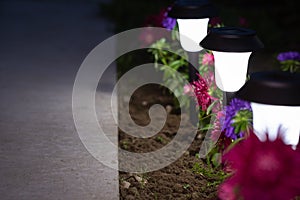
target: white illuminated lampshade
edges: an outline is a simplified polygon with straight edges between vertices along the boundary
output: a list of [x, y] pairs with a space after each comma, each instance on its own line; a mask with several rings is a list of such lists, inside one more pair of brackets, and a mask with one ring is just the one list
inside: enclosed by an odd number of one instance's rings
[[248, 63], [249, 58], [252, 52], [226, 52], [212, 51], [213, 55], [214, 55], [215, 65], [215, 75], [216, 83], [217, 87], [221, 89], [222, 91], [231, 92], [235, 92], [239, 90], [244, 84], [246, 80], [247, 75]]
[[239, 90], [244, 84], [246, 80], [247, 75], [248, 63], [250, 56], [252, 52], [263, 47], [262, 42], [258, 38], [254, 30], [236, 27], [219, 27], [217, 28], [211, 28], [209, 32], [205, 38], [200, 42], [200, 46], [206, 49], [211, 50], [214, 56], [215, 68], [215, 74], [216, 84], [222, 91], [227, 92], [235, 92]]
[[251, 102], [251, 107], [253, 111], [253, 128], [255, 133], [261, 141], [266, 141], [265, 135], [266, 131], [268, 134], [269, 140], [273, 141], [277, 138], [279, 127], [284, 136], [283, 141], [284, 139], [285, 144], [295, 146], [299, 143], [300, 129], [300, 125], [299, 121], [300, 113], [300, 106], [287, 106], [271, 105]]
[[278, 71], [261, 71], [250, 74], [250, 78], [240, 90], [236, 94], [237, 97], [251, 102], [251, 105], [253, 117], [253, 129], [255, 133], [261, 141], [265, 141], [268, 133], [268, 140], [274, 141], [279, 136], [282, 138], [285, 144], [290, 145], [294, 148], [299, 144], [300, 129], [300, 73], [293, 73]]
[[190, 52], [197, 52], [202, 50], [203, 49], [199, 44], [202, 39], [207, 35], [208, 26], [209, 18], [206, 18], [202, 19], [177, 19], [178, 26], [179, 28], [180, 38], [180, 42], [183, 49]]
[[207, 0], [176, 0], [169, 11], [167, 16], [172, 18], [177, 19], [177, 23], [179, 28], [180, 38], [180, 42], [183, 49], [189, 52], [200, 52], [203, 48], [199, 46], [200, 41], [207, 35], [208, 26], [209, 18], [217, 16], [217, 11], [215, 7]]

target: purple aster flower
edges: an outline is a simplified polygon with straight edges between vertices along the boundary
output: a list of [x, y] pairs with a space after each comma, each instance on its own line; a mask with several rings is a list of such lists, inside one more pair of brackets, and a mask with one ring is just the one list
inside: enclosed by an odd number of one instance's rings
[[233, 120], [237, 113], [242, 110], [248, 110], [252, 111], [251, 107], [249, 102], [245, 101], [242, 100], [237, 98], [233, 98], [229, 105], [225, 106], [225, 118], [222, 131], [225, 131], [225, 136], [235, 140], [244, 136], [244, 134], [246, 133], [242, 132], [236, 134], [235, 131], [235, 127], [231, 124], [233, 124]]
[[298, 52], [291, 51], [289, 52], [283, 52], [279, 54], [278, 53], [277, 59], [281, 62], [288, 60], [293, 60], [300, 61], [300, 53]]
[[168, 16], [168, 11], [170, 11], [171, 7], [169, 7], [165, 10], [167, 11], [164, 11], [163, 15], [162, 26], [167, 29], [170, 30], [171, 30], [175, 27], [176, 23], [176, 19], [169, 17]]
[[165, 29], [171, 30], [175, 27], [176, 23], [176, 19], [168, 17], [168, 13], [171, 9], [171, 7], [167, 7], [160, 10], [159, 14], [148, 16], [145, 21], [145, 26], [149, 26], [160, 27], [167, 28]]
[[163, 27], [169, 30], [171, 30], [175, 27], [176, 23], [176, 19], [168, 17], [167, 17], [163, 19], [162, 23]]

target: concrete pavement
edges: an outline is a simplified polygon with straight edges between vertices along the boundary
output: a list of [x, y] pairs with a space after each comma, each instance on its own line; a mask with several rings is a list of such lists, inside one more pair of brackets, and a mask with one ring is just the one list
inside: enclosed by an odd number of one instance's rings
[[[4, 200], [13, 199], [20, 200], [24, 199], [29, 200], [59, 200], [118, 199], [118, 171], [108, 168], [92, 157], [81, 142], [76, 131], [72, 115], [72, 88], [76, 73], [86, 55], [98, 44], [112, 34], [109, 30], [110, 24], [98, 15], [98, 8], [96, 2], [80, 1], [52, 1], [8, 0], [1, 1], [0, 20], [1, 29], [0, 34], [0, 140], [0, 198]], [[111, 87], [115, 81], [115, 69], [111, 68], [108, 73], [107, 87]], [[111, 136], [112, 140], [117, 141], [117, 130], [115, 129]], [[107, 98], [106, 94], [97, 93], [97, 97], [103, 95]], [[100, 109], [100, 115], [106, 115]], [[116, 155], [112, 160], [117, 161]]]

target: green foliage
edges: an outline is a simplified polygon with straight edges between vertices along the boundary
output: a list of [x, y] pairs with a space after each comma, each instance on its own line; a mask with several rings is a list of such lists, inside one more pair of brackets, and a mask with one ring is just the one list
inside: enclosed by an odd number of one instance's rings
[[[187, 63], [188, 56], [186, 52], [182, 49], [179, 42], [178, 27], [177, 25], [172, 32], [171, 30], [171, 40], [167, 40], [166, 38], [162, 38], [151, 45], [151, 49], [148, 50], [153, 54], [155, 64], [155, 68], [163, 72], [163, 81], [168, 87], [174, 91], [174, 95], [178, 98], [179, 102], [183, 102], [183, 107], [188, 108], [190, 103], [190, 99], [185, 97], [188, 94], [184, 94], [184, 88], [182, 87], [183, 83], [181, 77], [188, 81], [188, 61]], [[223, 92], [216, 87], [213, 82], [213, 87], [209, 87], [208, 92], [210, 96], [214, 97], [215, 100], [213, 101], [206, 111], [204, 111], [199, 108], [199, 121], [198, 126], [200, 131], [206, 131], [214, 127], [210, 124], [210, 119], [212, 116], [212, 110], [217, 104], [221, 105]], [[213, 74], [214, 70], [213, 66], [204, 64], [202, 64], [203, 54], [199, 53], [199, 65], [198, 69], [200, 75], [206, 78], [209, 78], [209, 73]], [[180, 77], [178, 77], [179, 74], [174, 73], [174, 70], [180, 73]], [[178, 107], [180, 105], [176, 104], [174, 105]], [[171, 51], [174, 52], [176, 53], [171, 53]]]
[[195, 162], [192, 168], [192, 172], [196, 174], [199, 174], [205, 177], [208, 181], [207, 186], [213, 186], [213, 187], [217, 186], [225, 180], [230, 174], [225, 172], [225, 171], [220, 168], [214, 168], [209, 165], [205, 166], [206, 167], [202, 166], [200, 162]]
[[130, 147], [128, 147], [129, 142], [128, 141], [124, 141], [121, 143], [121, 147], [126, 150]]
[[241, 132], [248, 132], [251, 126], [252, 118], [252, 112], [249, 110], [241, 110], [236, 113], [237, 114], [233, 117], [232, 121], [233, 120], [232, 126], [234, 127], [234, 132], [237, 134]]
[[154, 139], [157, 139], [155, 140], [163, 144], [166, 142], [163, 137], [159, 136], [158, 136]]
[[280, 62], [281, 66], [281, 70], [283, 71], [287, 71], [292, 73], [299, 72], [300, 72], [300, 62], [295, 60], [288, 60]]
[[184, 184], [183, 187], [183, 189], [187, 190], [190, 186], [189, 184]]
[[[172, 40], [168, 41], [164, 38], [162, 38], [151, 45], [148, 51], [153, 55], [155, 63], [154, 67], [158, 70], [163, 72], [163, 80], [167, 87], [174, 93], [175, 97], [177, 97], [178, 101], [174, 101], [177, 108], [179, 107], [178, 102], [182, 102], [182, 106], [187, 108], [189, 105], [189, 100], [184, 94], [184, 88], [181, 86], [184, 85], [184, 80], [188, 80], [188, 73], [187, 69], [188, 63], [186, 59], [187, 57], [186, 53], [179, 45], [177, 31], [172, 31]], [[178, 72], [180, 73], [174, 73], [174, 70]]]
[[[211, 110], [205, 110], [207, 111], [199, 110], [199, 122], [198, 124], [199, 130], [204, 132], [208, 130], [213, 129], [213, 125], [211, 124], [210, 123], [211, 118], [213, 114], [212, 115]], [[212, 103], [211, 106], [213, 105]]]
[[221, 156], [222, 156], [218, 147], [216, 146], [214, 146], [211, 150], [206, 157], [206, 163], [214, 168], [219, 168], [221, 165]]

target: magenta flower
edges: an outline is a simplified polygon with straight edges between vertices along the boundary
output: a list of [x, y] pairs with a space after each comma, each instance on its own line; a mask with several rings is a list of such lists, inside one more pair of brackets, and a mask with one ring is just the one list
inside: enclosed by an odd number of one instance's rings
[[163, 19], [164, 21], [166, 9], [165, 8], [163, 9], [157, 14], [151, 15], [146, 18], [145, 22], [145, 26], [163, 27], [162, 24]]
[[203, 56], [202, 61], [202, 65], [213, 65], [214, 63], [214, 58], [213, 54], [209, 53], [205, 53]]
[[203, 111], [204, 111], [208, 108], [211, 103], [212, 99], [210, 95], [208, 93], [208, 87], [206, 81], [198, 74], [197, 73], [198, 79], [192, 83], [192, 85], [194, 89], [194, 93], [197, 100], [198, 106], [200, 106]]
[[300, 172], [299, 168], [300, 164], [300, 150], [292, 150], [291, 146], [285, 145], [282, 139], [283, 134], [279, 132], [279, 137], [274, 141], [267, 140], [262, 143], [252, 131], [247, 138], [237, 144], [231, 149], [223, 155], [223, 162], [233, 170], [232, 176], [221, 184], [219, 190], [219, 198], [223, 200], [228, 200], [224, 197], [231, 197], [227, 199], [236, 199], [251, 200], [255, 199], [274, 200], [289, 200], [300, 195]]
[[221, 184], [218, 189], [218, 193], [219, 199], [224, 200], [238, 200], [238, 195], [236, 193], [238, 192], [236, 192], [234, 187], [234, 183], [231, 182], [233, 182], [232, 179], [227, 179], [225, 183]]

